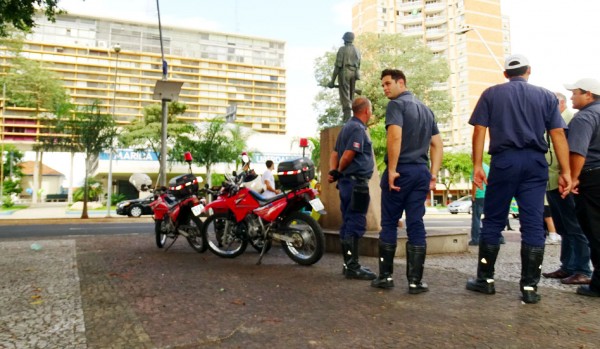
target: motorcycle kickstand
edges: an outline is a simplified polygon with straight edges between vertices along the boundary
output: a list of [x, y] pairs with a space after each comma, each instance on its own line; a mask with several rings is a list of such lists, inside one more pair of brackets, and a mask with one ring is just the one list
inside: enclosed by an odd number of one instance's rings
[[179, 234], [175, 235], [175, 236], [172, 241], [169, 245], [165, 250], [166, 253], [169, 249], [175, 242], [179, 236]]
[[266, 250], [267, 245], [266, 241], [263, 245], [261, 253], [257, 262], [256, 265], [261, 265], [261, 262]]

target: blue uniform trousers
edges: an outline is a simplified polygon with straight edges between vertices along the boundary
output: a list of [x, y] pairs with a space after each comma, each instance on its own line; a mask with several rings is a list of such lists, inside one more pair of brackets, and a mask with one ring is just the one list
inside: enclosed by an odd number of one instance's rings
[[477, 198], [472, 202], [472, 207], [471, 214], [472, 212], [471, 221], [472, 219], [471, 226], [471, 242], [476, 243], [474, 244], [479, 244], [479, 240], [481, 232], [481, 217], [483, 210], [485, 199], [483, 198]]
[[343, 177], [338, 180], [338, 187], [340, 198], [340, 207], [342, 215], [342, 224], [340, 228], [340, 239], [342, 240], [349, 239], [353, 237], [362, 237], [366, 231], [366, 214], [357, 212], [351, 209], [351, 201], [353, 189], [357, 182], [358, 181], [349, 177]]
[[543, 223], [544, 196], [546, 192], [546, 185], [548, 178], [548, 165], [543, 152], [527, 150], [507, 150], [492, 156], [484, 206], [484, 213], [483, 228], [481, 234], [481, 240], [488, 245], [498, 245], [506, 223], [512, 197], [516, 199], [519, 209], [519, 215], [522, 241], [531, 247], [543, 247], [545, 243], [545, 234]]
[[590, 268], [590, 250], [587, 239], [578, 222], [575, 210], [575, 202], [572, 194], [568, 195], [565, 199], [562, 199], [557, 188], [547, 192], [547, 197], [551, 210], [553, 219], [557, 232], [562, 237], [560, 258], [561, 264], [561, 270], [569, 274], [582, 274], [590, 277], [592, 272]]
[[426, 233], [423, 221], [423, 217], [425, 213], [425, 202], [429, 189], [429, 185], [431, 178], [429, 170], [425, 164], [399, 164], [397, 169], [400, 176], [395, 182], [395, 185], [401, 187], [400, 191], [390, 191], [389, 188], [387, 169], [383, 174], [380, 185], [382, 191], [381, 198], [381, 223], [382, 229], [380, 233], [380, 240], [385, 243], [390, 244], [397, 244], [398, 226], [398, 222], [404, 211], [406, 211], [406, 226], [408, 238], [408, 243], [414, 246], [426, 246]]

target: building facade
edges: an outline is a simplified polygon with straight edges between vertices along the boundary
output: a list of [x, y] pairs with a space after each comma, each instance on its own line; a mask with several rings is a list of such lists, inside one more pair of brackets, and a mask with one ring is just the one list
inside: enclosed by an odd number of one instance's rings
[[447, 59], [451, 72], [447, 87], [453, 101], [453, 112], [446, 122], [439, 124], [445, 146], [451, 150], [470, 150], [472, 127], [467, 123], [471, 113], [481, 93], [485, 88], [504, 81], [502, 62], [504, 57], [510, 53], [509, 20], [501, 15], [500, 0], [360, 0], [353, 6], [353, 31], [358, 34], [365, 32], [382, 33], [398, 33], [420, 39], [431, 49], [434, 54]]
[[[89, 105], [99, 100], [102, 113], [113, 114], [118, 124], [126, 124], [142, 117], [144, 106], [161, 102], [152, 99], [156, 81], [163, 77], [159, 31], [156, 24], [143, 23], [73, 14], [57, 15], [54, 24], [42, 16], [37, 17], [35, 30], [27, 36], [22, 52], [23, 56], [43, 63], [44, 67], [58, 74], [74, 104], [80, 106]], [[226, 114], [228, 107], [237, 107], [237, 122], [261, 133], [285, 134], [286, 122], [286, 72], [284, 66], [285, 41], [170, 26], [163, 26], [163, 50], [168, 66], [168, 80], [184, 82], [178, 99], [189, 107], [180, 119], [195, 122]], [[33, 144], [44, 125], [37, 119], [33, 110], [3, 103], [1, 135], [3, 141], [23, 145]], [[11, 63], [9, 52], [0, 48], [0, 72], [6, 72]], [[121, 51], [116, 53], [117, 44]]]

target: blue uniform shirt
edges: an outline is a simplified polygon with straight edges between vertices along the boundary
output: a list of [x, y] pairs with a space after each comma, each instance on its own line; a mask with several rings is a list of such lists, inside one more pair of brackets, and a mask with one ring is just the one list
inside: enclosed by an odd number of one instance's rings
[[569, 132], [570, 136], [568, 140], [570, 151], [585, 157], [585, 161], [583, 170], [600, 167], [600, 100], [589, 104], [577, 112], [569, 124]]
[[374, 169], [374, 163], [372, 146], [372, 142], [368, 136], [366, 127], [357, 117], [353, 117], [346, 122], [337, 138], [334, 150], [337, 152], [340, 159], [345, 150], [352, 150], [356, 152], [355, 156], [351, 164], [342, 171], [343, 175], [347, 176], [351, 175], [369, 178], [372, 176]]
[[566, 125], [560, 114], [558, 107], [558, 100], [554, 94], [546, 89], [529, 84], [523, 77], [514, 77], [508, 82], [490, 87], [483, 92], [468, 123], [474, 126], [479, 125], [489, 128], [490, 138], [489, 153], [493, 155], [509, 149], [532, 149], [545, 153], [549, 148], [544, 136], [545, 131], [560, 128], [566, 128]]
[[[410, 92], [406, 91], [401, 94], [395, 99], [390, 101], [387, 106], [386, 113], [386, 128], [390, 125], [399, 125], [402, 129], [402, 137], [401, 150], [397, 164], [428, 164], [428, 151], [431, 141], [431, 136], [439, 134], [439, 130], [437, 126], [433, 112]], [[387, 164], [387, 153], [384, 160]]]

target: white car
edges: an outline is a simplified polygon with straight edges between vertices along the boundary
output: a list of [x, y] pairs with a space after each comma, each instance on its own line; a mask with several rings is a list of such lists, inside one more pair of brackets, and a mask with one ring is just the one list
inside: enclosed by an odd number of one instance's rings
[[452, 202], [447, 206], [448, 209], [451, 214], [466, 213], [471, 214], [472, 206], [472, 199], [470, 195], [469, 195]]

